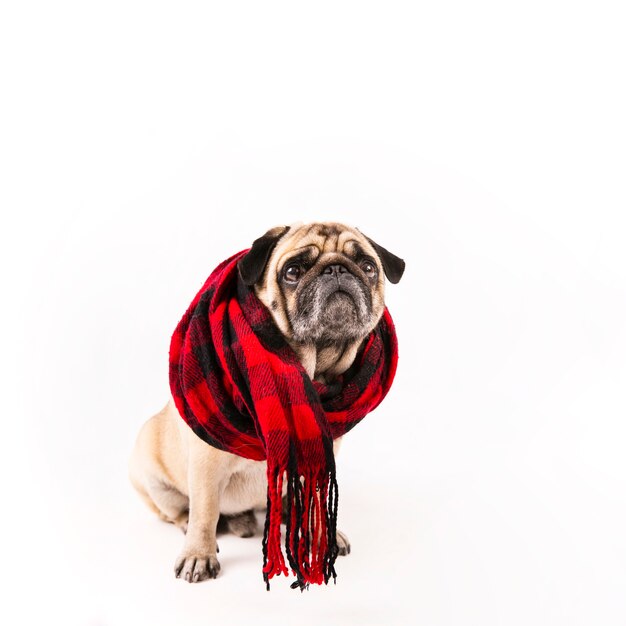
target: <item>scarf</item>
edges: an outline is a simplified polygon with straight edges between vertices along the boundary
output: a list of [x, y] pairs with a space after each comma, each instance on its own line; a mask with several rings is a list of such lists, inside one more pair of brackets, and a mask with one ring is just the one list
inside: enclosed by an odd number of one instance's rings
[[269, 591], [269, 580], [277, 574], [290, 575], [281, 546], [282, 494], [284, 481], [287, 488], [285, 554], [290, 568], [297, 579], [291, 587], [303, 589], [310, 583], [327, 584], [330, 578], [336, 579], [334, 564], [338, 551], [336, 540], [338, 493], [332, 442], [345, 434], [380, 403], [391, 386], [397, 366], [397, 342], [393, 322], [386, 308], [378, 325], [366, 338], [352, 366], [328, 385], [312, 380], [274, 322], [268, 309], [239, 277], [237, 263], [249, 250], [244, 250], [221, 263], [210, 275], [178, 324], [172, 336], [169, 358], [170, 386], [175, 404], [181, 416], [198, 436], [211, 446], [249, 459], [267, 461], [267, 510], [263, 540], [263, 578]]

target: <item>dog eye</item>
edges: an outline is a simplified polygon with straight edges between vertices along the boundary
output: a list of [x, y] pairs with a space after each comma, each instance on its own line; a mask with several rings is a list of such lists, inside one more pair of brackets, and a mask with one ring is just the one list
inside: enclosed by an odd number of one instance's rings
[[297, 264], [291, 264], [286, 267], [284, 271], [284, 279], [288, 282], [294, 283], [298, 281], [301, 276], [302, 272], [301, 267]]
[[368, 261], [365, 261], [361, 263], [361, 269], [369, 276], [373, 276], [376, 272], [376, 267], [372, 262]]

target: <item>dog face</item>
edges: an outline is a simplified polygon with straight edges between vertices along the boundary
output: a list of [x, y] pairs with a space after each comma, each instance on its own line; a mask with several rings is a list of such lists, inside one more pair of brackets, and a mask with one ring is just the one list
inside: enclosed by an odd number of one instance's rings
[[384, 277], [397, 284], [404, 271], [404, 261], [362, 234], [358, 229], [334, 222], [325, 222], [273, 228], [256, 240], [248, 253], [239, 263], [240, 276], [247, 285], [253, 285], [257, 296], [270, 311], [277, 326], [288, 340], [300, 344], [315, 344], [319, 346], [344, 345], [349, 342], [363, 338], [376, 326], [384, 310]]

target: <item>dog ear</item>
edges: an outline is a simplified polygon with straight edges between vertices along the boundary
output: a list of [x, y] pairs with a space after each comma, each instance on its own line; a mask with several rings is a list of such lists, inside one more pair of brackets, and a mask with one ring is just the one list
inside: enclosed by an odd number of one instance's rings
[[396, 284], [400, 281], [405, 269], [405, 261], [375, 242], [370, 238], [364, 235], [366, 238], [376, 251], [382, 263], [385, 275], [391, 283]]
[[262, 276], [270, 256], [280, 238], [290, 230], [290, 226], [283, 226], [270, 229], [265, 234], [254, 241], [251, 248], [248, 252], [238, 263], [238, 267], [239, 273], [244, 283], [248, 286], [254, 285]]

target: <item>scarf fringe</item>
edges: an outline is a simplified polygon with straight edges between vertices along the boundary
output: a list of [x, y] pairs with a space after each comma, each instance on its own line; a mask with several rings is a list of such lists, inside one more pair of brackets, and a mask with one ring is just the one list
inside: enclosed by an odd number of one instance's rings
[[338, 552], [336, 537], [338, 497], [338, 489], [334, 466], [329, 470], [307, 468], [299, 471], [293, 459], [287, 467], [268, 466], [268, 485], [267, 512], [262, 546], [264, 558], [263, 575], [267, 590], [271, 589], [269, 580], [276, 575], [288, 576], [289, 572], [282, 549], [281, 536], [283, 475], [286, 471], [287, 491], [285, 554], [292, 573], [297, 578], [290, 587], [303, 591], [311, 584], [327, 584], [331, 578], [336, 582], [335, 562]]

